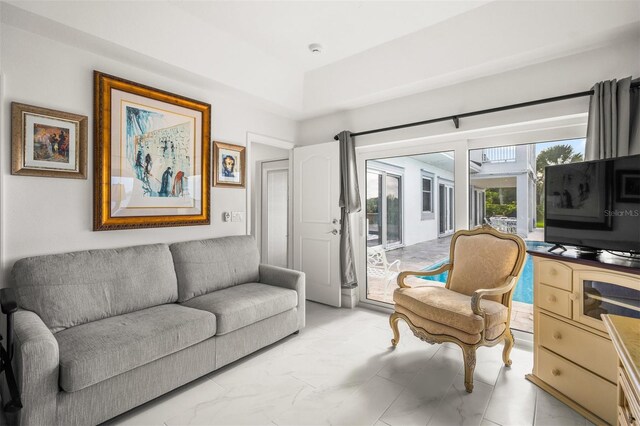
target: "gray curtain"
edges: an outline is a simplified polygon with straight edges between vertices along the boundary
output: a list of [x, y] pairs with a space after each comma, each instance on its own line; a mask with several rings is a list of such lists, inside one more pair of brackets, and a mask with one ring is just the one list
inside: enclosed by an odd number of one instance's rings
[[638, 129], [640, 125], [640, 98], [637, 88], [631, 89], [631, 76], [618, 81], [613, 80], [596, 83], [593, 87], [594, 93], [591, 97], [589, 109], [585, 159], [590, 160], [601, 159], [640, 154], [640, 133]]
[[340, 260], [342, 284], [343, 287], [353, 287], [357, 285], [356, 267], [353, 253], [350, 214], [361, 211], [360, 195], [357, 174], [355, 153], [355, 146], [349, 131], [342, 131], [338, 136], [340, 147], [340, 174], [341, 178], [340, 207], [342, 208], [341, 219], [342, 230], [340, 244]]

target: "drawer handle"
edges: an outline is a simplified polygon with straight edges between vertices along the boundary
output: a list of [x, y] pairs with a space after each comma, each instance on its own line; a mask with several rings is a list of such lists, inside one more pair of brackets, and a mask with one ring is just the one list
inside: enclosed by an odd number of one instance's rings
[[552, 371], [552, 375], [558, 377], [556, 376], [560, 376], [561, 372], [559, 369], [555, 368]]
[[562, 337], [561, 333], [556, 331], [556, 332], [553, 333], [553, 338], [557, 340], [560, 340]]
[[556, 296], [552, 295], [549, 295], [547, 299], [550, 303], [553, 303], [557, 301], [557, 300]]

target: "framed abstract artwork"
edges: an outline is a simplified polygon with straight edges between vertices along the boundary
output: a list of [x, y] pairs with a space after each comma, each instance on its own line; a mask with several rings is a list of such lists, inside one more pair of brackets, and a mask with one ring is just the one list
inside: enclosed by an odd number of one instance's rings
[[211, 108], [209, 104], [149, 87], [120, 78], [94, 71], [95, 145], [94, 156], [95, 170], [94, 205], [94, 230], [106, 230], [193, 225], [205, 225], [210, 223], [210, 125]]
[[225, 187], [244, 188], [246, 185], [245, 178], [246, 174], [245, 159], [245, 147], [241, 146], [223, 143], [214, 141], [213, 159], [214, 165], [214, 186], [219, 187]]
[[611, 209], [611, 200], [605, 189], [611, 185], [611, 171], [609, 165], [604, 162], [578, 162], [565, 165], [561, 168], [555, 167], [547, 167], [545, 171], [546, 213], [546, 220], [549, 225], [575, 229], [611, 229], [613, 219], [605, 212]]
[[640, 174], [635, 170], [618, 170], [616, 173], [616, 200], [619, 202], [640, 203]]
[[12, 107], [12, 174], [47, 177], [57, 177], [83, 179], [87, 179], [87, 116], [80, 115], [44, 108], [13, 102]]

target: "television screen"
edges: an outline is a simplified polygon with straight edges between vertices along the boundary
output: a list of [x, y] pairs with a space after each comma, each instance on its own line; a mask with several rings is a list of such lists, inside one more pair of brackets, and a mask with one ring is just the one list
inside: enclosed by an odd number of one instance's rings
[[640, 155], [610, 159], [550, 166], [545, 169], [545, 241], [550, 243], [583, 247], [594, 249], [631, 252], [640, 252]]

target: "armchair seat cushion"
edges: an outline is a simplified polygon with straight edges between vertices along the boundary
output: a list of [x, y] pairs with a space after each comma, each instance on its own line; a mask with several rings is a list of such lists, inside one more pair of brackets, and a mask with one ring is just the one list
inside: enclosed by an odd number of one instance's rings
[[[396, 312], [403, 314], [410, 320], [412, 324], [426, 331], [432, 335], [441, 335], [452, 336], [465, 343], [470, 345], [474, 345], [480, 341], [481, 337], [480, 333], [476, 333], [470, 334], [444, 324], [425, 319], [409, 310], [400, 306], [396, 306]], [[506, 328], [506, 323], [501, 323], [501, 324], [488, 328], [485, 332], [485, 339], [490, 341], [495, 339], [501, 335]]]
[[188, 307], [206, 311], [213, 313], [217, 319], [217, 335], [222, 335], [236, 330], [295, 308], [298, 303], [298, 295], [295, 290], [259, 283], [247, 283], [219, 290], [203, 295], [195, 297], [181, 304]]
[[[481, 316], [475, 314], [471, 308], [471, 297], [439, 286], [427, 286], [423, 287], [401, 288], [395, 290], [393, 297], [397, 308], [402, 307], [429, 321], [450, 327], [472, 335], [479, 334], [483, 328], [483, 321]], [[482, 299], [481, 306], [486, 312], [486, 330], [507, 322], [508, 311], [507, 307], [498, 302]]]
[[75, 326], [54, 334], [59, 346], [60, 387], [68, 392], [74, 392], [133, 369], [203, 341], [215, 335], [216, 329], [216, 318], [211, 313], [174, 304], [166, 304]]

